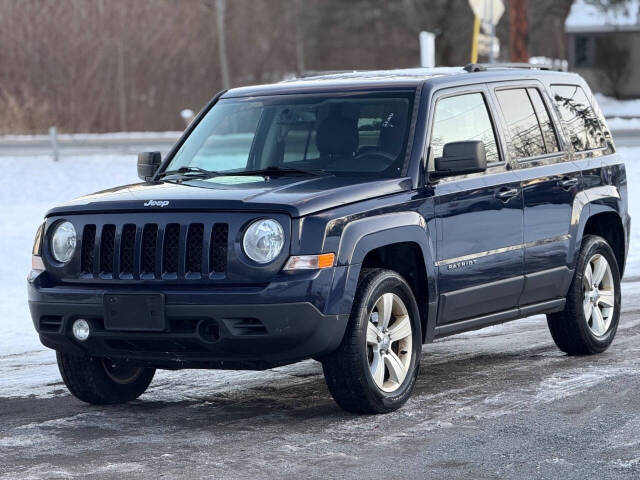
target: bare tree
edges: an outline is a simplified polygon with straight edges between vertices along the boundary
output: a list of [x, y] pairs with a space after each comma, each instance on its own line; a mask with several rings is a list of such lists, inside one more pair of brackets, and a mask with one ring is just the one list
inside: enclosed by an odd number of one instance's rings
[[[307, 70], [364, 69], [414, 67], [419, 64], [418, 34], [422, 29], [436, 33], [437, 64], [456, 65], [468, 63], [473, 19], [467, 0], [211, 0], [0, 0], [0, 107], [4, 114], [0, 119], [0, 132], [44, 132], [51, 125], [68, 132], [94, 131], [182, 129], [183, 125], [179, 112], [185, 108], [198, 109], [218, 90], [230, 86], [279, 81], [286, 75]], [[552, 56], [550, 48], [538, 45], [564, 44], [563, 25], [571, 0], [529, 0], [530, 53]], [[506, 14], [497, 29], [506, 58], [509, 35]], [[546, 43], [541, 41], [537, 30], [545, 31]]]

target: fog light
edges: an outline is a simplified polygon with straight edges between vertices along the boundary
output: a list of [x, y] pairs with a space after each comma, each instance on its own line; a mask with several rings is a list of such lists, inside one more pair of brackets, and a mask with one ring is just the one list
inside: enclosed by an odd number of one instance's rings
[[78, 319], [73, 323], [72, 330], [73, 334], [76, 339], [81, 341], [85, 341], [89, 337], [90, 333], [90, 328], [89, 324], [86, 320], [82, 319]]

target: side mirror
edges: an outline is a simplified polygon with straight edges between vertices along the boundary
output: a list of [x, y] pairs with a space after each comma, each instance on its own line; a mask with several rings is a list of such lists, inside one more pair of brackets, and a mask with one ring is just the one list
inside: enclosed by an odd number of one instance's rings
[[157, 171], [160, 166], [161, 162], [161, 153], [156, 151], [157, 152], [143, 152], [139, 153], [138, 157], [137, 166], [138, 177], [145, 182], [149, 182], [153, 177]]
[[435, 171], [430, 174], [436, 178], [458, 175], [462, 175], [486, 171], [487, 165], [485, 147], [483, 141], [469, 141], [453, 142], [445, 144], [443, 150], [443, 156], [435, 159]]

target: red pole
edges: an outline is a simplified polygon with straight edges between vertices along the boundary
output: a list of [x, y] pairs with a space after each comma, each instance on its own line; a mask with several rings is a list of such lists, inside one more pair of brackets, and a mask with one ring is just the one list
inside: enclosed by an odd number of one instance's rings
[[527, 9], [527, 0], [509, 0], [510, 32], [510, 54], [512, 62], [529, 62], [528, 43], [528, 32]]

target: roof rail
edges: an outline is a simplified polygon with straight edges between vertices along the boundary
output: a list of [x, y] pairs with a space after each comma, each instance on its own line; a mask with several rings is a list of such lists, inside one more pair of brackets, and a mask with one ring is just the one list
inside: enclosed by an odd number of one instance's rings
[[472, 73], [473, 72], [479, 72], [486, 71], [492, 69], [507, 69], [511, 68], [516, 69], [526, 69], [549, 70], [556, 70], [552, 65], [544, 64], [516, 63], [496, 63], [490, 64], [474, 63], [470, 63], [463, 67], [465, 71]]

